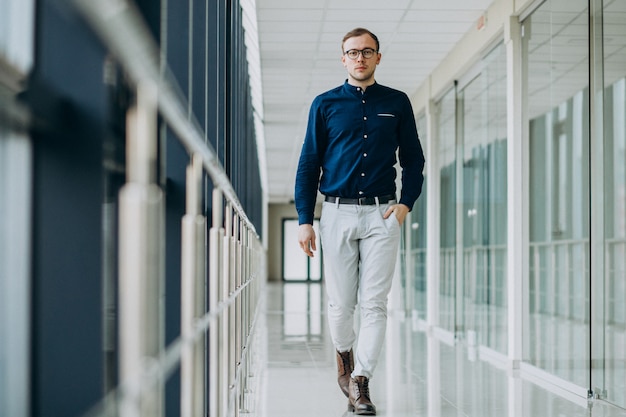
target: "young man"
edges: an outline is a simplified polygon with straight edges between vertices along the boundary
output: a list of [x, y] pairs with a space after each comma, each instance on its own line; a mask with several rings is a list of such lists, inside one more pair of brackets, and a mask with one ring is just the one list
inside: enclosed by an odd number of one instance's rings
[[[367, 29], [357, 28], [345, 35], [342, 44], [342, 62], [349, 76], [344, 84], [316, 97], [311, 106], [306, 134], [298, 166], [295, 190], [295, 201], [300, 223], [298, 239], [301, 248], [310, 257], [315, 249], [315, 233], [312, 227], [318, 188], [325, 197], [320, 222], [321, 243], [324, 249], [324, 268], [330, 333], [337, 352], [338, 383], [349, 400], [349, 408], [359, 415], [376, 415], [376, 409], [369, 397], [369, 381], [377, 364], [385, 335], [387, 315], [387, 298], [391, 287], [399, 246], [400, 226], [421, 192], [423, 178], [424, 156], [417, 132], [412, 108], [406, 93], [377, 84], [373, 75], [381, 59], [378, 38]], [[396, 149], [402, 170], [400, 200], [396, 201]], [[358, 301], [360, 308], [360, 326], [357, 339], [354, 329], [354, 312]]]

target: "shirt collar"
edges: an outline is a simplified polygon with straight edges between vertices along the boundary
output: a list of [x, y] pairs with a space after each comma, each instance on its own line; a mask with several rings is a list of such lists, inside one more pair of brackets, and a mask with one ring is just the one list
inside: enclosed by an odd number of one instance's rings
[[[348, 82], [347, 78], [344, 83], [344, 90], [352, 94], [360, 96], [362, 93], [362, 88], [357, 86], [354, 86], [348, 83]], [[379, 84], [375, 81], [372, 85], [368, 86], [365, 91], [368, 93], [372, 91], [374, 91], [378, 88]]]

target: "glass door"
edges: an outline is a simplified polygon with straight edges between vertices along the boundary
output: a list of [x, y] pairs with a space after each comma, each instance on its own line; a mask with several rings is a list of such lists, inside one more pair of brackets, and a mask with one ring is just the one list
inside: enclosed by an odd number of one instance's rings
[[457, 250], [456, 245], [457, 235], [457, 203], [456, 120], [456, 89], [450, 89], [437, 105], [437, 113], [438, 117], [437, 124], [439, 143], [440, 195], [440, 272], [439, 295], [439, 317], [438, 322], [440, 327], [454, 334], [457, 329], [457, 304], [456, 300], [457, 288]]
[[500, 43], [481, 62], [479, 74], [466, 85], [461, 85], [458, 103], [462, 104], [461, 133], [463, 155], [462, 166], [462, 222], [462, 257], [464, 286], [463, 290], [464, 326], [469, 345], [476, 344], [488, 347], [503, 354], [507, 352], [506, 244], [507, 240], [507, 161], [506, 92], [506, 55], [504, 45]]
[[524, 361], [552, 376], [555, 383], [583, 396], [587, 393], [590, 381], [590, 243], [589, 122], [589, 15], [587, 0], [575, 0], [564, 2], [547, 0], [523, 22], [523, 35], [524, 55], [527, 61], [526, 85], [529, 144], [529, 255], [528, 300], [524, 315]]
[[623, 23], [626, 18], [626, 2], [614, 0], [594, 1], [597, 10], [594, 24], [601, 25], [601, 31], [597, 31], [593, 46], [602, 51], [593, 63], [594, 67], [603, 78], [597, 92], [604, 107], [598, 113], [602, 119], [596, 134], [604, 148], [601, 160], [592, 174], [597, 180], [592, 183], [600, 187], [598, 209], [602, 218], [595, 225], [601, 229], [599, 255], [595, 258], [602, 267], [592, 270], [603, 276], [594, 277], [594, 288], [603, 289], [593, 300], [599, 305], [595, 310], [600, 320], [594, 320], [593, 337], [602, 340], [595, 344], [594, 359], [595, 374], [593, 390], [596, 396], [622, 407], [626, 407], [626, 312], [626, 217], [626, 36]]
[[296, 240], [298, 233], [298, 220], [294, 219], [285, 219], [283, 222], [283, 230], [282, 234], [283, 238], [283, 281], [314, 281], [318, 282], [322, 280], [322, 253], [319, 235], [319, 220], [315, 220], [313, 225], [316, 235], [316, 246], [317, 250], [313, 258], [309, 258], [299, 247]]

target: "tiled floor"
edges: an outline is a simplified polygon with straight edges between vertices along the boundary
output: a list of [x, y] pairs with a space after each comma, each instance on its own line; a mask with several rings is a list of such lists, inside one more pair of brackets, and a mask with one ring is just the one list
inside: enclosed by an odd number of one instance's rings
[[[626, 411], [598, 400], [590, 402], [583, 398], [554, 387], [547, 389], [520, 377], [517, 371], [508, 371], [493, 361], [485, 360], [482, 353], [461, 344], [449, 344], [436, 337], [417, 330], [415, 324], [391, 310], [386, 341], [375, 376], [370, 383], [370, 394], [378, 410], [378, 416], [395, 417], [421, 416], [436, 417], [583, 417], [626, 417]], [[345, 417], [354, 415], [347, 411], [347, 400], [337, 387], [334, 351], [329, 338], [323, 301], [323, 288], [318, 284], [268, 284], [263, 307], [264, 314], [259, 320], [257, 330], [261, 346], [258, 350], [261, 378], [252, 400], [255, 404], [245, 416], [264, 417]]]

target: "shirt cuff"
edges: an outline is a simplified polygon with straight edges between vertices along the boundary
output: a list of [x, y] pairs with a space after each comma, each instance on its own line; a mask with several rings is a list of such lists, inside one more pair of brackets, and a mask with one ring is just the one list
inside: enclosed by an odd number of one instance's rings
[[299, 225], [305, 224], [309, 224], [313, 225], [314, 215], [304, 214], [298, 215]]

